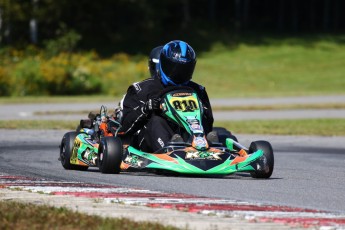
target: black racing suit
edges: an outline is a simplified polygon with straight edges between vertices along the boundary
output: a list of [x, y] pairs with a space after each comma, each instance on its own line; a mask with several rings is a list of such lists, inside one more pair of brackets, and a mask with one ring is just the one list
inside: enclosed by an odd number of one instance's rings
[[[132, 84], [128, 89], [121, 106], [123, 111], [122, 124], [122, 130], [125, 134], [132, 137], [136, 136], [133, 140], [131, 144], [139, 148], [144, 151], [151, 152], [156, 151], [162, 147], [170, 140], [174, 133], [178, 133], [178, 127], [155, 113], [150, 115], [145, 113], [144, 110], [145, 103], [150, 99], [159, 98], [161, 91], [166, 88], [161, 82], [159, 78], [151, 78]], [[193, 88], [196, 92], [201, 101], [204, 108], [204, 115], [202, 119], [203, 128], [206, 134], [212, 131], [214, 121], [211, 107], [208, 96], [204, 87], [194, 82], [190, 81], [186, 86]], [[136, 135], [139, 130], [140, 131], [137, 137]]]

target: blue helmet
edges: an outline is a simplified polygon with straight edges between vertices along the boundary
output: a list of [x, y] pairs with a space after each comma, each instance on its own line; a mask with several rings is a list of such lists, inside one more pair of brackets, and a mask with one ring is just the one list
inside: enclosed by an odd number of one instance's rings
[[193, 49], [190, 45], [183, 41], [178, 40], [174, 40], [166, 44], [162, 49], [160, 54], [159, 67], [159, 72], [161, 80], [164, 85], [172, 84], [170, 85], [180, 85], [187, 84], [192, 78], [192, 77], [196, 63], [196, 55]]

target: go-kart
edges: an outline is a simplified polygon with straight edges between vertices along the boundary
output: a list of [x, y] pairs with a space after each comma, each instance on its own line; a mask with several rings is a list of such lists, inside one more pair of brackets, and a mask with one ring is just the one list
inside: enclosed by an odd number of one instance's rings
[[144, 152], [131, 145], [126, 136], [121, 133], [121, 125], [116, 116], [110, 116], [106, 114], [106, 110], [102, 105], [100, 113], [85, 120], [81, 120], [77, 131], [68, 132], [63, 136], [60, 147], [60, 156], [61, 164], [65, 169], [86, 170], [90, 167], [98, 167], [100, 172], [117, 174], [123, 171], [151, 171], [159, 173], [166, 173], [196, 175], [227, 175], [239, 172], [249, 172], [253, 178], [269, 178], [272, 174], [274, 166], [274, 156], [271, 144], [266, 141], [253, 141], [248, 148], [244, 147], [231, 132], [223, 128], [215, 128], [218, 137], [211, 140], [206, 136], [202, 125], [203, 107], [195, 91], [187, 87], [172, 87], [162, 92], [160, 106], [160, 115], [182, 128], [188, 137], [186, 141], [172, 141], [156, 152]]

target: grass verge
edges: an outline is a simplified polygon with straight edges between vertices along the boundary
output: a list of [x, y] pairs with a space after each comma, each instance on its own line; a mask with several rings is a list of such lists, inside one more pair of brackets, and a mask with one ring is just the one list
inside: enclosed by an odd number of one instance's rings
[[135, 222], [125, 218], [102, 218], [98, 216], [93, 216], [71, 211], [65, 208], [55, 208], [47, 206], [39, 206], [31, 204], [27, 204], [5, 201], [0, 201], [0, 229], [7, 230], [18, 229], [16, 230], [27, 229], [70, 229], [83, 229], [96, 230], [101, 229], [106, 230], [114, 229], [129, 230], [133, 229], [142, 230], [152, 229], [157, 230], [172, 230], [178, 228], [164, 226], [157, 223], [143, 222]]
[[322, 104], [287, 104], [267, 105], [258, 105], [238, 106], [216, 106], [212, 107], [213, 112], [214, 111], [248, 111], [267, 110], [288, 110], [309, 109], [345, 109], [345, 104], [339, 103], [330, 103], [326, 104], [320, 103]]
[[[236, 134], [262, 134], [285, 135], [309, 135], [332, 136], [345, 136], [345, 119], [297, 119], [295, 120], [256, 120], [234, 121], [219, 121], [215, 122], [214, 126], [218, 126], [225, 127]], [[22, 120], [17, 120], [13, 121], [0, 121], [0, 129], [46, 129], [69, 130], [74, 130], [79, 122], [77, 121], [58, 121], [34, 120], [30, 121]]]
[[35, 96], [13, 97], [0, 97], [0, 104], [8, 104], [39, 103], [86, 103], [95, 102], [95, 103], [99, 102], [101, 106], [102, 103], [110, 101], [110, 102], [114, 102], [114, 107], [121, 99], [120, 97], [116, 97], [109, 95], [87, 95], [85, 96]]
[[345, 68], [344, 62], [345, 58], [345, 46], [326, 39], [321, 39], [310, 44], [299, 44], [295, 42], [287, 41], [281, 41], [277, 44], [269, 40], [266, 45], [261, 46], [246, 44], [241, 44], [235, 49], [231, 50], [221, 44], [215, 44], [210, 52], [205, 53], [199, 56], [198, 62], [193, 79], [198, 82], [206, 86], [208, 93], [211, 98], [218, 97], [250, 97], [257, 96], [261, 97], [270, 96], [324, 95], [328, 94], [345, 94], [345, 79], [343, 75]]
[[79, 123], [79, 121], [62, 120], [56, 121], [58, 120], [10, 120], [6, 121], [2, 120], [0, 122], [0, 128], [5, 129], [41, 129], [45, 130], [49, 129], [62, 130], [75, 130], [77, 126]]
[[345, 119], [298, 119], [294, 120], [261, 120], [239, 121], [219, 121], [215, 123], [215, 126], [219, 126], [224, 127], [232, 131], [235, 135], [236, 133], [251, 134], [261, 134], [284, 135], [307, 135], [330, 136], [345, 136]]

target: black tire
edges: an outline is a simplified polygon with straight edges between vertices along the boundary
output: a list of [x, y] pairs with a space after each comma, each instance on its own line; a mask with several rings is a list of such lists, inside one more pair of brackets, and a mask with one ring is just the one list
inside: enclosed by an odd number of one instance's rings
[[231, 132], [226, 129], [222, 127], [215, 127], [214, 126], [213, 131], [217, 131], [219, 142], [223, 144], [225, 147], [225, 142], [227, 138], [230, 138], [237, 142], [238, 142], [238, 141], [237, 137], [232, 134]]
[[260, 169], [259, 170], [256, 168], [256, 171], [253, 171], [250, 173], [253, 178], [270, 178], [273, 172], [274, 166], [274, 160], [273, 149], [270, 143], [266, 141], [255, 141], [250, 144], [249, 152], [250, 154], [257, 151], [258, 150], [263, 150], [264, 152], [264, 158], [260, 158], [259, 160], [254, 163], [256, 167], [257, 166], [259, 165]]
[[120, 166], [122, 161], [123, 151], [123, 147], [122, 142], [120, 138], [110, 137], [105, 137], [100, 147], [99, 154], [99, 169], [102, 173], [111, 174], [118, 174], [120, 171]]
[[60, 147], [60, 157], [61, 163], [64, 168], [68, 170], [79, 170], [84, 171], [88, 169], [88, 167], [86, 166], [74, 165], [70, 163], [70, 160], [73, 149], [74, 143], [74, 141], [78, 133], [74, 131], [73, 131], [65, 134], [62, 139]]

